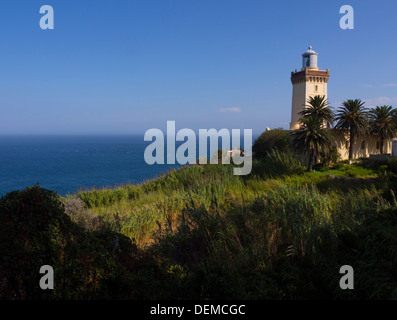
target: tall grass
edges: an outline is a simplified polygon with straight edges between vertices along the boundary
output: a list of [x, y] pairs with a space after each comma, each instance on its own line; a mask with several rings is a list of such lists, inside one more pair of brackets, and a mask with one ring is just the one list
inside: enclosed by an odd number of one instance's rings
[[[182, 213], [177, 231], [172, 233], [163, 232], [152, 249], [162, 260], [166, 258], [165, 269], [172, 265], [185, 266], [189, 270], [186, 280], [180, 289], [189, 291], [195, 298], [221, 298], [227, 296], [231, 298], [279, 299], [320, 298], [359, 298], [367, 296], [378, 298], [392, 296], [395, 289], [396, 277], [390, 266], [397, 264], [395, 248], [396, 238], [393, 234], [396, 226], [390, 227], [387, 234], [382, 234], [380, 227], [375, 233], [365, 234], [373, 219], [377, 219], [379, 213], [389, 210], [396, 212], [396, 201], [390, 202], [383, 199], [377, 190], [363, 190], [363, 192], [345, 194], [334, 191], [322, 193], [314, 186], [301, 187], [284, 185], [257, 197], [250, 203], [235, 204], [226, 209], [210, 208], [192, 203], [188, 203]], [[353, 264], [364, 289], [352, 294], [339, 289], [339, 266], [349, 263]], [[379, 282], [365, 280], [366, 272], [379, 269], [380, 258], [388, 262], [390, 268], [377, 273]], [[387, 248], [383, 250], [378, 246], [384, 242]], [[379, 239], [374, 239], [372, 234], [379, 233]], [[200, 288], [195, 287], [196, 282], [200, 282]], [[352, 242], [351, 238], [363, 237]], [[366, 252], [366, 245], [370, 246], [370, 251]]]
[[[125, 185], [112, 189], [83, 191], [74, 196], [81, 200], [85, 207], [93, 213], [103, 217], [117, 216], [121, 221], [121, 232], [143, 245], [150, 243], [159, 226], [178, 224], [177, 217], [186, 207], [186, 203], [193, 203], [197, 206], [227, 208], [233, 203], [239, 205], [246, 203], [251, 203], [261, 196], [271, 194], [275, 189], [280, 194], [285, 186], [295, 186], [299, 188], [308, 184], [314, 183], [318, 184], [321, 190], [332, 189], [337, 189], [347, 185], [343, 180], [329, 181], [328, 176], [331, 172], [334, 176], [350, 177], [351, 173], [346, 170], [337, 170], [321, 172], [304, 173], [304, 169], [293, 154], [273, 151], [262, 161], [254, 161], [252, 173], [248, 176], [241, 177], [233, 175], [233, 165], [201, 165], [189, 166], [176, 170], [172, 170], [156, 179], [135, 185]], [[373, 171], [357, 168], [355, 172], [360, 171], [360, 176], [366, 173], [372, 175]], [[348, 182], [360, 184], [361, 180]], [[324, 200], [326, 197], [318, 196]]]
[[[233, 176], [233, 165], [197, 165], [180, 168], [138, 185], [124, 185], [110, 189], [84, 190], [63, 200], [64, 209], [57, 207], [58, 199], [49, 202], [61, 220], [67, 220], [74, 233], [65, 228], [65, 241], [58, 240], [61, 245], [69, 243], [69, 239], [76, 239], [69, 251], [76, 267], [84, 266], [83, 280], [87, 282], [89, 296], [101, 297], [111, 295], [127, 297], [157, 299], [334, 299], [397, 298], [397, 202], [395, 197], [397, 178], [389, 168], [372, 170], [357, 166], [340, 165], [332, 169], [324, 169], [309, 173], [304, 171], [294, 155], [272, 152], [261, 161], [254, 161], [252, 173], [248, 176]], [[350, 265], [354, 267], [356, 290], [341, 290], [339, 268], [343, 265]], [[27, 210], [33, 202], [39, 215], [45, 206], [37, 198], [43, 192], [33, 191], [34, 201], [22, 202], [21, 210]], [[71, 297], [80, 296], [84, 297], [84, 293], [72, 291]], [[31, 230], [25, 234], [38, 235], [42, 233]], [[7, 204], [6, 208], [10, 215], [15, 211]], [[21, 223], [22, 228], [29, 228], [29, 224]], [[26, 242], [19, 242], [23, 250]], [[65, 219], [64, 210], [71, 219]], [[59, 257], [63, 257], [64, 252], [58, 252]]]

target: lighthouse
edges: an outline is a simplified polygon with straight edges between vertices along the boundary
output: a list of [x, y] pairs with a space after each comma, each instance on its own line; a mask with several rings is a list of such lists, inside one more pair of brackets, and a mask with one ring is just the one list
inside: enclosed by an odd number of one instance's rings
[[299, 129], [301, 125], [299, 113], [306, 108], [309, 98], [317, 95], [324, 96], [327, 100], [327, 85], [329, 78], [329, 69], [325, 70], [319, 70], [318, 65], [318, 53], [313, 50], [311, 46], [310, 46], [308, 51], [302, 54], [302, 67], [300, 71], [291, 72], [291, 81], [293, 86], [292, 103], [292, 109], [290, 126], [290, 130], [294, 130]]

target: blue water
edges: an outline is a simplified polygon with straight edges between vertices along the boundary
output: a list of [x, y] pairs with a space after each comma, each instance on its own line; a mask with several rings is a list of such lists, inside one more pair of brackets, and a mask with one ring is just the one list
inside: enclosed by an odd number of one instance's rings
[[94, 187], [112, 187], [126, 183], [138, 183], [155, 177], [162, 172], [178, 167], [178, 165], [148, 165], [144, 160], [144, 150], [151, 143], [143, 141], [143, 136], [0, 136], [0, 196], [14, 190], [20, 190], [38, 183], [41, 187], [55, 191], [62, 195], [75, 193], [80, 189], [90, 189]]
[[[95, 188], [113, 187], [125, 184], [136, 184], [156, 177], [162, 173], [180, 167], [178, 164], [172, 165], [148, 165], [144, 159], [144, 150], [152, 143], [144, 140], [143, 135], [128, 135], [123, 136], [0, 136], [0, 196], [14, 190], [21, 190], [27, 187], [37, 184], [44, 188], [56, 191], [62, 196], [75, 193], [80, 190], [85, 190]], [[208, 138], [207, 149], [207, 154], [201, 154], [199, 148], [199, 142], [197, 138], [196, 148], [197, 156], [210, 158], [210, 142]], [[176, 151], [179, 146], [184, 142], [176, 142]], [[221, 140], [217, 139], [220, 147]], [[165, 145], [165, 154], [167, 154], [167, 149]], [[240, 137], [241, 144], [244, 138]]]

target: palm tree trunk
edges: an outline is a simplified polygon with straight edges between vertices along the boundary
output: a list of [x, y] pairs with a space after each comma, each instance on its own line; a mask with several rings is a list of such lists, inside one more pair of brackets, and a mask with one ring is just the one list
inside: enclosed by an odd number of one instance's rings
[[380, 153], [383, 154], [384, 139], [382, 137], [380, 140]]
[[354, 138], [355, 138], [354, 135], [353, 131], [350, 128], [350, 139], [349, 154], [349, 160], [352, 160], [353, 158], [353, 154]]
[[315, 151], [314, 164], [317, 164], [319, 160], [319, 156], [318, 145], [315, 146]]
[[306, 171], [311, 172], [312, 170], [313, 163], [314, 153], [314, 149], [312, 149], [309, 156], [308, 170]]

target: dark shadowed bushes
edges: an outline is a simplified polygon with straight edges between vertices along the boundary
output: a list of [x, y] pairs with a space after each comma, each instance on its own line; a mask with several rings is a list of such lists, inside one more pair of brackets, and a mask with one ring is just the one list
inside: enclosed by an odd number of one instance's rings
[[[0, 199], [0, 269], [1, 281], [0, 299], [125, 299], [134, 297], [134, 281], [140, 280], [134, 275], [144, 260], [128, 237], [104, 228], [98, 231], [88, 232], [83, 228], [72, 222], [69, 215], [65, 214], [63, 205], [59, 196], [54, 192], [36, 186], [20, 191], [13, 191]], [[39, 272], [42, 265], [49, 265], [53, 267], [54, 273], [55, 290], [40, 290], [39, 281], [42, 276]], [[70, 210], [81, 210], [80, 204], [68, 205]]]
[[[391, 298], [395, 296], [397, 276], [396, 271], [396, 205], [383, 200], [376, 192], [352, 193], [345, 195], [334, 192], [323, 194], [313, 187], [284, 187], [257, 198], [250, 206], [233, 206], [224, 212], [189, 203], [181, 216], [180, 225], [175, 233], [163, 233], [151, 250], [163, 263], [164, 270], [177, 265], [183, 272], [183, 276], [173, 286], [173, 295], [180, 298], [220, 299], [225, 297], [233, 299], [332, 299]], [[353, 292], [341, 290], [339, 286], [340, 275], [339, 268], [346, 263], [353, 266], [361, 287]]]

